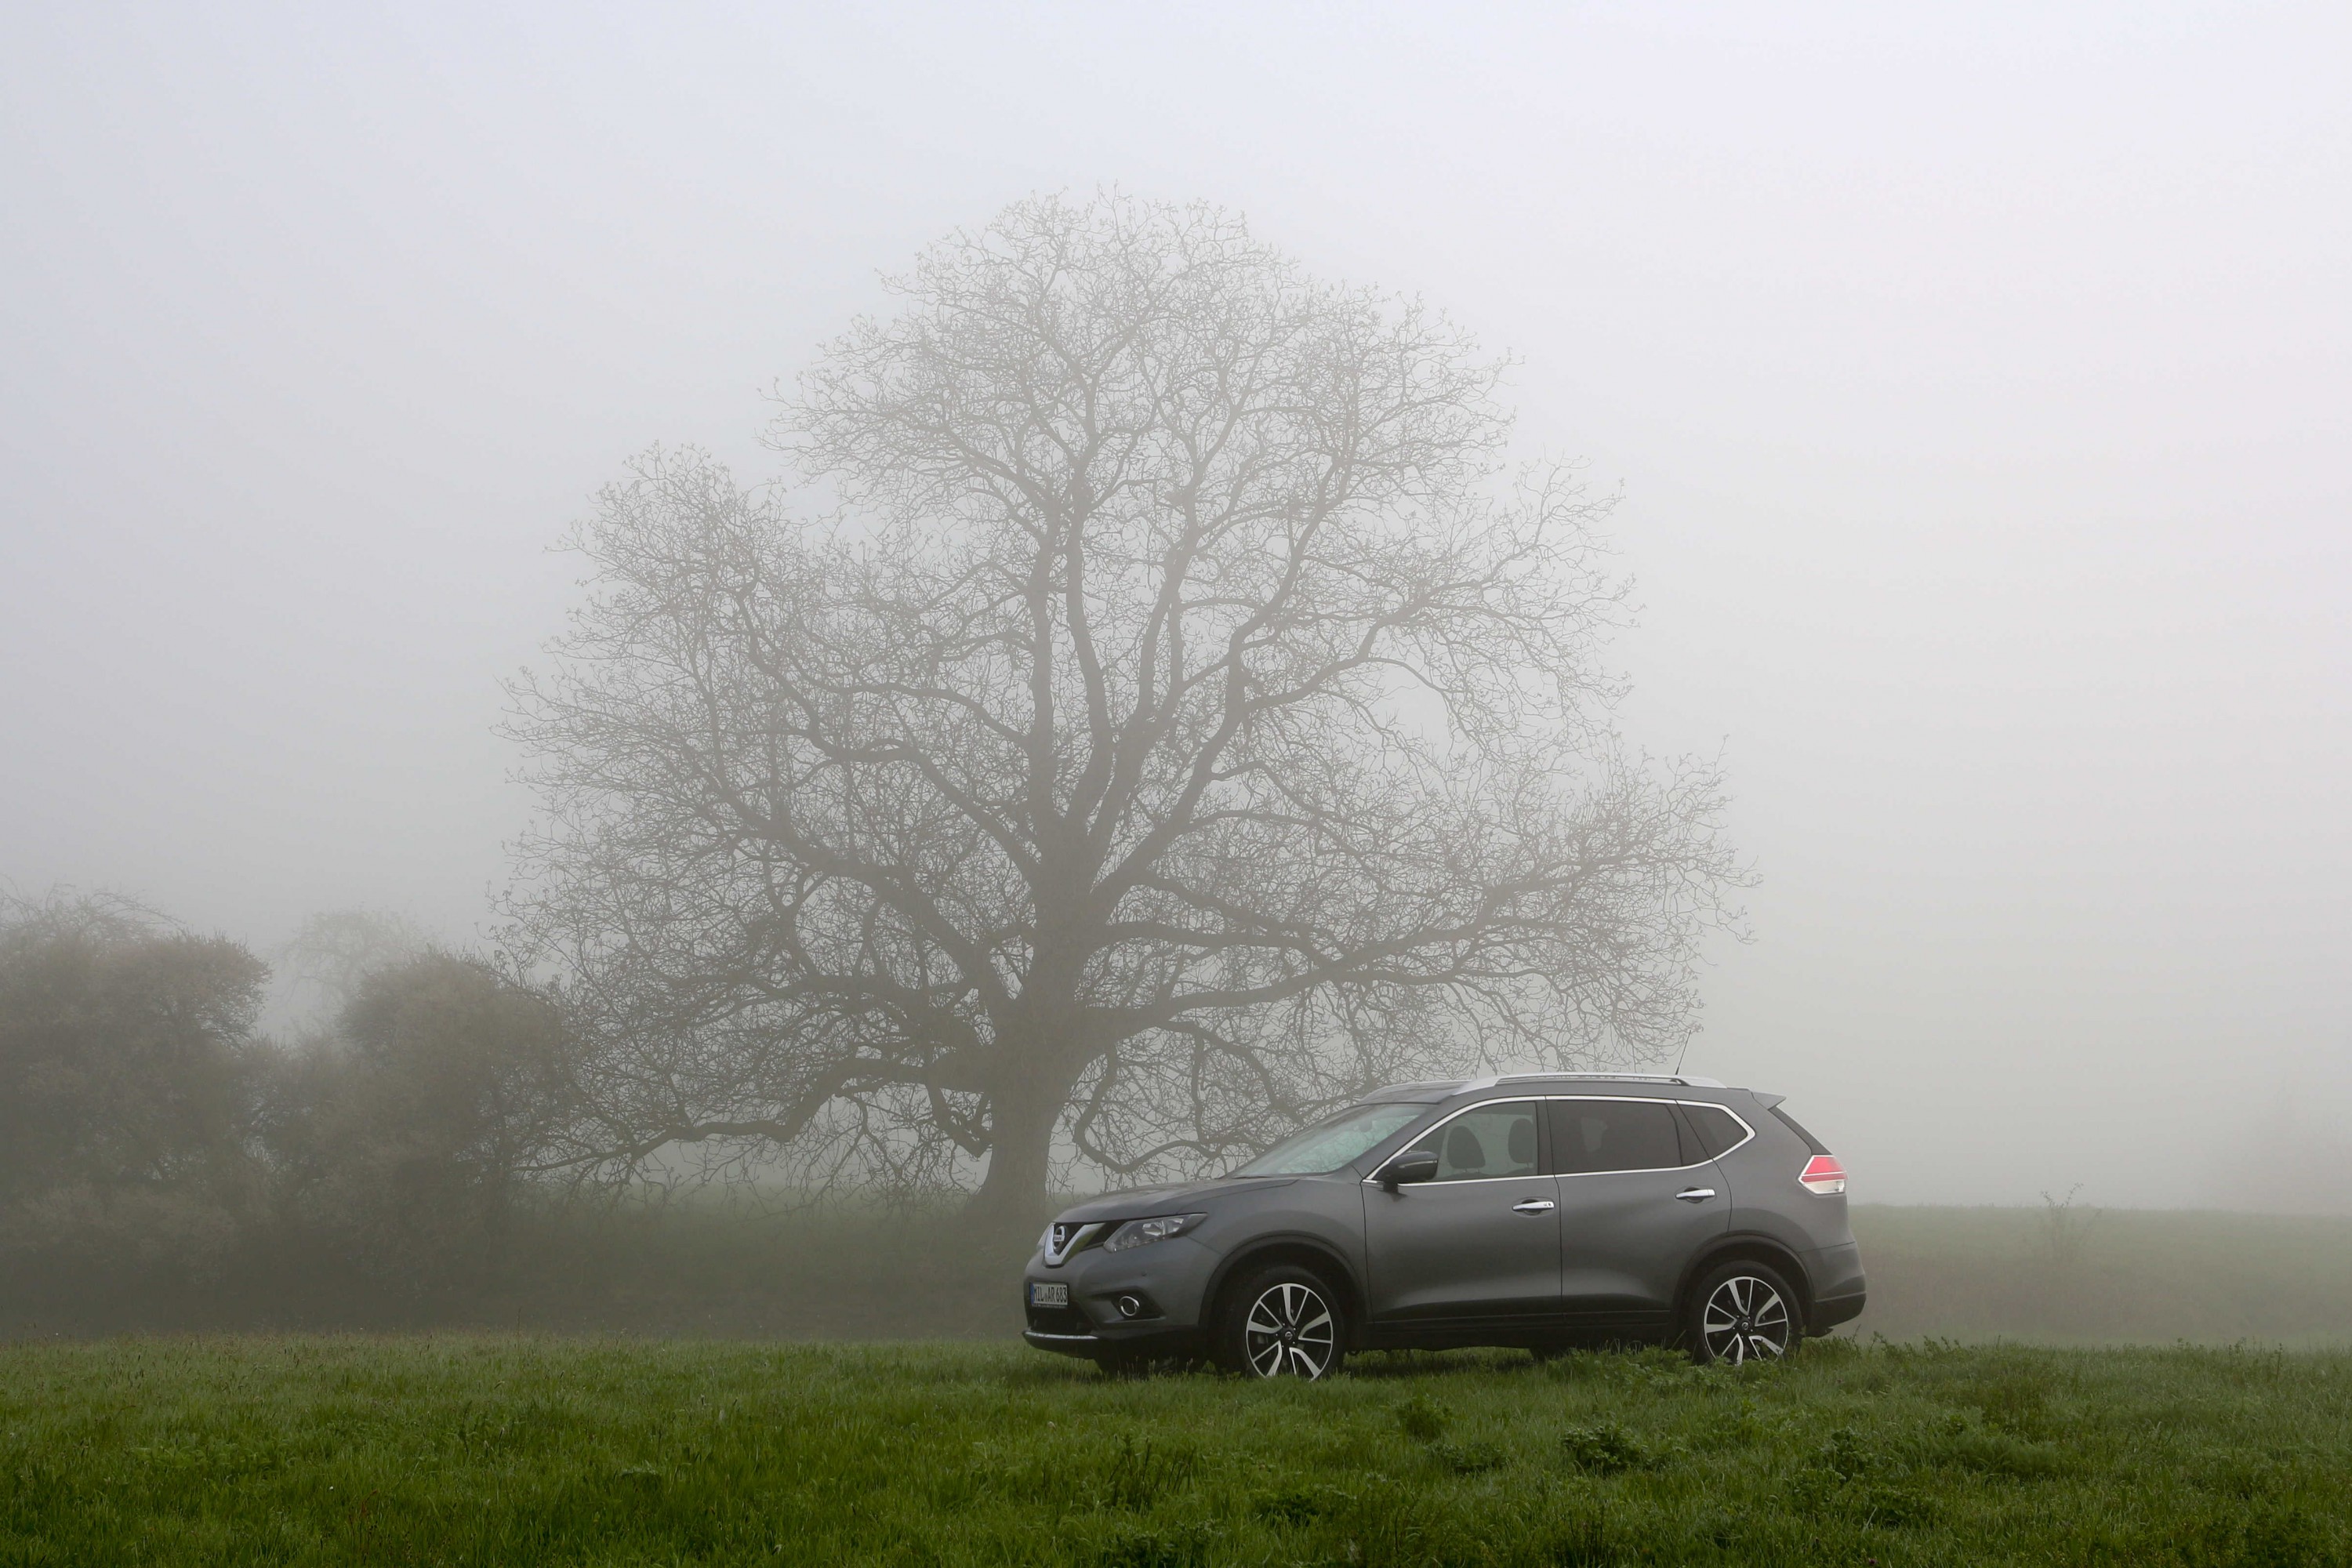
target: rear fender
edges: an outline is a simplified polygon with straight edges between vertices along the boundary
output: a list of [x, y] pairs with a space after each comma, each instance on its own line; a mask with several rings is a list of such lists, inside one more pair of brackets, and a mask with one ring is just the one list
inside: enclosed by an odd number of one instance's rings
[[1762, 1263], [1780, 1272], [1798, 1292], [1800, 1321], [1811, 1322], [1812, 1315], [1812, 1282], [1806, 1268], [1794, 1251], [1769, 1236], [1753, 1232], [1735, 1232], [1716, 1239], [1696, 1255], [1685, 1272], [1677, 1287], [1672, 1321], [1676, 1334], [1690, 1304], [1691, 1294], [1698, 1279], [1708, 1270], [1727, 1260], [1743, 1259]]

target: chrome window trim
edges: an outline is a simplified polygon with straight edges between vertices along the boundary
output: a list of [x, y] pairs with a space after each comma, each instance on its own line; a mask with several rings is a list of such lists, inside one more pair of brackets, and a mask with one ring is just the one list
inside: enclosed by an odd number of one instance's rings
[[[1689, 1108], [1704, 1108], [1718, 1110], [1730, 1117], [1743, 1131], [1743, 1136], [1703, 1163], [1715, 1163], [1743, 1147], [1759, 1136], [1756, 1128], [1731, 1108], [1715, 1102], [1678, 1100], [1674, 1103]], [[1676, 1167], [1680, 1169], [1689, 1169], [1696, 1167]]]
[[[1452, 1188], [1511, 1182], [1552, 1181], [1557, 1177], [1541, 1172], [1516, 1176], [1461, 1178], [1450, 1180], [1404, 1184], [1422, 1188]], [[1375, 1177], [1366, 1177], [1363, 1183], [1370, 1184], [1379, 1184]]]
[[[1411, 1184], [1417, 1186], [1463, 1186], [1507, 1181], [1565, 1180], [1576, 1177], [1694, 1171], [1717, 1163], [1756, 1139], [1756, 1128], [1731, 1108], [1711, 1101], [1697, 1101], [1653, 1096], [1538, 1094], [1526, 1095], [1511, 1094], [1465, 1105], [1433, 1123], [1405, 1144], [1408, 1150], [1468, 1111], [1519, 1102], [1587, 1101], [1601, 1103], [1646, 1103], [1708, 1108], [1729, 1115], [1745, 1135], [1717, 1154], [1693, 1163], [1663, 1167], [1643, 1167], [1608, 1171], [1558, 1173]], [[1397, 1156], [1392, 1153], [1362, 1180], [1362, 1184], [1378, 1184], [1378, 1172]]]

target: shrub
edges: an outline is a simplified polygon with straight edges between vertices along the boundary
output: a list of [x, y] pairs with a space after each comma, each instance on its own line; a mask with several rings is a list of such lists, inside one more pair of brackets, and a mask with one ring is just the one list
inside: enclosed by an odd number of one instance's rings
[[567, 1103], [565, 1037], [551, 1003], [478, 960], [430, 952], [365, 978], [331, 1037], [312, 1043], [286, 1067], [265, 1125], [284, 1178], [289, 1208], [307, 1233], [340, 1247], [377, 1278], [423, 1292], [493, 1273], [515, 1209], [528, 1194], [528, 1175]]
[[1442, 1436], [1451, 1420], [1451, 1414], [1423, 1394], [1417, 1393], [1396, 1408], [1394, 1415], [1399, 1427], [1410, 1437], [1424, 1443], [1433, 1442]]
[[0, 1250], [16, 1254], [20, 1272], [30, 1255], [96, 1270], [166, 1268], [203, 1272], [219, 1259], [257, 1189], [258, 1172], [247, 1148], [257, 1062], [251, 1037], [268, 968], [236, 942], [190, 935], [128, 900], [101, 896], [0, 903]]
[[1612, 1474], [1633, 1468], [1648, 1468], [1663, 1460], [1665, 1452], [1643, 1443], [1619, 1423], [1605, 1422], [1597, 1424], [1571, 1426], [1561, 1436], [1561, 1448], [1569, 1463], [1580, 1469], [1596, 1474]]

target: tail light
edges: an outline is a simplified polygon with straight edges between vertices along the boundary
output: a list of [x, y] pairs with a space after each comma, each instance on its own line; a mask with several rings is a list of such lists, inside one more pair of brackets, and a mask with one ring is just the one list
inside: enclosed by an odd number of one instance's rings
[[1799, 1177], [1801, 1184], [1810, 1192], [1822, 1195], [1843, 1194], [1846, 1188], [1846, 1175], [1839, 1160], [1832, 1155], [1822, 1154], [1811, 1158]]

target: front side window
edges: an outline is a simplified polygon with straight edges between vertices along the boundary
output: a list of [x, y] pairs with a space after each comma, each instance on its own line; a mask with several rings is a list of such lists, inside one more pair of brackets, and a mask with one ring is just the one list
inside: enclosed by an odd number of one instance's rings
[[1421, 1104], [1396, 1103], [1356, 1107], [1286, 1139], [1230, 1174], [1242, 1176], [1323, 1174], [1348, 1165], [1424, 1114], [1429, 1108]]
[[1672, 1107], [1661, 1102], [1593, 1099], [1549, 1100], [1554, 1172], [1568, 1174], [1674, 1168], [1688, 1163], [1685, 1160]]
[[1536, 1175], [1538, 1171], [1537, 1101], [1518, 1100], [1480, 1106], [1465, 1112], [1433, 1131], [1416, 1146], [1435, 1152], [1439, 1157], [1437, 1182], [1475, 1180]]

